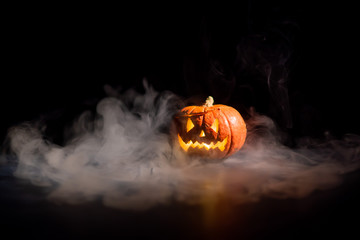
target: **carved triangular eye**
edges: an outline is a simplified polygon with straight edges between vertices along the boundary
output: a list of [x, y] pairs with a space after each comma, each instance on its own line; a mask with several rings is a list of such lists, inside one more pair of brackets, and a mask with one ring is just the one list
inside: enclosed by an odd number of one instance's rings
[[214, 123], [212, 124], [211, 128], [217, 133], [219, 129], [219, 124], [218, 119], [215, 119]]
[[194, 125], [190, 118], [188, 118], [186, 126], [186, 131], [189, 132], [193, 127], [194, 129]]

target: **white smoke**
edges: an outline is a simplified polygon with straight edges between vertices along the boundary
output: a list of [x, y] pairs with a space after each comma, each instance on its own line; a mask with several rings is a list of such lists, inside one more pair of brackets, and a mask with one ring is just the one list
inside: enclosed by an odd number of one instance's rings
[[360, 136], [348, 135], [342, 140], [330, 139], [320, 142], [304, 138], [296, 149], [291, 149], [281, 144], [275, 125], [270, 118], [255, 113], [247, 122], [248, 135], [245, 145], [238, 153], [218, 163], [207, 163], [198, 158], [190, 158], [181, 153], [172, 142], [170, 127], [173, 115], [179, 109], [179, 99], [173, 93], [158, 93], [145, 84], [146, 92], [142, 95], [131, 90], [122, 95], [107, 87], [107, 91], [114, 97], [105, 98], [98, 104], [96, 117], [91, 118], [89, 112], [84, 113], [75, 123], [72, 132], [72, 138], [62, 147], [45, 140], [40, 129], [30, 124], [23, 124], [13, 128], [8, 132], [12, 151], [16, 154], [18, 163], [14, 176], [27, 179], [37, 186], [45, 187], [50, 190], [49, 199], [74, 204], [97, 200], [101, 200], [106, 206], [124, 209], [142, 210], [161, 204], [166, 204], [175, 201], [192, 204], [201, 204], [208, 195], [225, 197], [236, 204], [252, 201], [259, 201], [263, 197], [286, 198], [301, 198], [307, 196], [316, 190], [325, 190], [341, 184], [342, 175], [360, 168]]

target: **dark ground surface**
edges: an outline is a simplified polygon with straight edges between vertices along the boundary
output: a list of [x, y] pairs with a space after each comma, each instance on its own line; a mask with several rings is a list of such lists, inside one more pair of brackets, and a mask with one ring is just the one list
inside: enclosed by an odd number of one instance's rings
[[137, 212], [118, 210], [105, 207], [99, 203], [92, 203], [72, 206], [55, 204], [44, 199], [44, 193], [39, 188], [33, 187], [27, 183], [8, 176], [1, 176], [1, 182], [2, 196], [0, 200], [1, 208], [1, 232], [9, 236], [34, 239], [59, 239], [80, 237], [93, 239], [114, 237], [126, 239], [140, 238], [179, 239], [294, 239], [335, 237], [345, 239], [351, 239], [358, 235], [358, 228], [360, 209], [358, 204], [360, 199], [359, 185], [360, 181], [359, 172], [348, 175], [342, 186], [335, 189], [322, 192], [317, 192], [304, 199], [283, 200], [265, 199], [257, 203], [244, 204], [231, 208], [231, 212], [224, 214], [219, 206], [220, 214], [218, 220], [208, 226], [204, 220], [204, 213], [201, 207], [186, 205], [174, 202], [164, 206], [159, 206], [146, 211]]

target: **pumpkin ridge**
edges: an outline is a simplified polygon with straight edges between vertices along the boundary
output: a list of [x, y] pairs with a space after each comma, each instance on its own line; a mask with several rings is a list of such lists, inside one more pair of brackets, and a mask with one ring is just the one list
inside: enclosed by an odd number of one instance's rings
[[[232, 116], [235, 117], [237, 121], [241, 121], [237, 123], [240, 124], [245, 124], [245, 134], [246, 132], [246, 125], [243, 119], [242, 118], [240, 113], [235, 114], [233, 113], [236, 113], [231, 110], [234, 108], [227, 106], [224, 112], [226, 112], [226, 117], [229, 122], [228, 118]], [[241, 148], [243, 146], [245, 139], [243, 139], [241, 133], [240, 135], [236, 135], [241, 138], [238, 138], [239, 142], [233, 142], [230, 148], [229, 149], [229, 154], [231, 154], [235, 152]], [[231, 133], [235, 132], [236, 134], [240, 129], [241, 131], [241, 127], [237, 125], [229, 124], [231, 131]], [[235, 135], [234, 137], [233, 135], [231, 140], [234, 141]], [[239, 117], [240, 115], [240, 119]]]
[[225, 156], [229, 155], [232, 152], [230, 152], [232, 145], [232, 141], [233, 143], [232, 138], [233, 137], [232, 134], [233, 136], [232, 131], [232, 127], [229, 121], [226, 113], [221, 108], [220, 110], [223, 114], [223, 115], [226, 120], [226, 122], [230, 130], [229, 134], [230, 136], [228, 138], [229, 144], [228, 142], [229, 146], [229, 147]]
[[196, 107], [197, 106], [193, 106], [193, 108], [189, 111], [188, 115], [189, 115], [193, 112]]

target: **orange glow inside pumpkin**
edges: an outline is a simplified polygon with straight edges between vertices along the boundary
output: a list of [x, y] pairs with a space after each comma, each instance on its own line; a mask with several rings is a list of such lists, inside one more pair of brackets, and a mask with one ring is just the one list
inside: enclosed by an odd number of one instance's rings
[[186, 126], [186, 131], [189, 132], [193, 127], [194, 129], [194, 125], [190, 118], [188, 118]]
[[195, 143], [190, 140], [188, 143], [185, 143], [179, 134], [178, 135], [179, 143], [182, 149], [187, 152], [190, 147], [195, 148], [200, 148], [198, 149], [206, 148], [207, 150], [212, 149], [216, 149], [217, 147], [220, 151], [224, 151], [228, 140], [228, 137], [227, 137], [222, 141], [218, 141], [215, 143], [211, 142], [210, 144], [202, 143], [197, 142], [199, 141], [195, 141]]
[[214, 123], [213, 123], [211, 127], [217, 134], [219, 127], [219, 123], [218, 119], [215, 119]]

